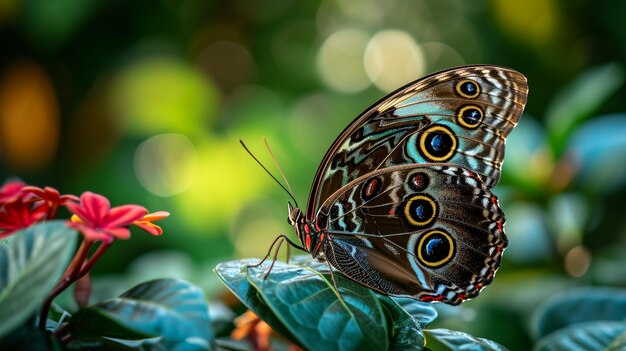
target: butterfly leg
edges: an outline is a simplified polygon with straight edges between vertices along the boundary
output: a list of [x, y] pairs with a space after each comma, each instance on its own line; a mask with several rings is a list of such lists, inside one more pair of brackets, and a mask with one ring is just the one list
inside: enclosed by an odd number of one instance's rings
[[325, 261], [328, 266], [329, 270], [334, 289], [336, 292], [338, 296], [339, 300], [341, 300], [344, 304], [345, 302], [345, 300], [343, 298], [343, 297], [338, 288], [335, 278], [332, 268], [332, 267], [329, 261]]
[[288, 256], [287, 261], [289, 260], [290, 254], [290, 247], [294, 247], [300, 250], [307, 251], [303, 247], [297, 244], [292, 241], [284, 234], [280, 234], [271, 244], [266, 254], [257, 264], [251, 265], [247, 265], [246, 268], [256, 268], [262, 265], [269, 257], [271, 255], [275, 245], [277, 245], [276, 250], [274, 250], [273, 260], [267, 272], [264, 277], [265, 280], [271, 271], [277, 258], [278, 253], [282, 244], [285, 242], [289, 243], [288, 250]]

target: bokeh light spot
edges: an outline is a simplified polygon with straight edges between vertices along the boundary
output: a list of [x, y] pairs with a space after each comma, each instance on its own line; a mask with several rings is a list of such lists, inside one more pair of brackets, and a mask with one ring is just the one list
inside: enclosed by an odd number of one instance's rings
[[216, 80], [221, 87], [226, 90], [230, 90], [246, 82], [251, 77], [255, 70], [254, 61], [248, 50], [244, 47], [234, 42], [226, 41], [216, 41], [207, 45], [201, 50], [196, 59], [198, 67], [210, 77]]
[[565, 256], [564, 261], [565, 268], [568, 274], [574, 277], [580, 277], [585, 274], [588, 270], [591, 264], [591, 260], [592, 256], [590, 250], [581, 245], [573, 247]]
[[[276, 215], [272, 217], [268, 216], [259, 216], [260, 212], [255, 212], [255, 219], [247, 221], [241, 225], [234, 233], [235, 256], [240, 257], [263, 257], [273, 240], [281, 233], [285, 231], [285, 223], [283, 218]], [[285, 245], [284, 243], [283, 250], [286, 250]]]
[[213, 120], [216, 114], [218, 101], [217, 91], [207, 77], [186, 63], [163, 57], [157, 57], [146, 59], [141, 59], [135, 62], [122, 71], [113, 87], [112, 98], [113, 111], [122, 125], [126, 127], [128, 132], [137, 135], [148, 135], [167, 132], [175, 132], [190, 135], [195, 135], [202, 131], [198, 126], [203, 125], [209, 125], [209, 121]]
[[259, 167], [242, 148], [237, 139], [209, 137], [196, 144], [198, 153], [198, 166], [195, 180], [188, 189], [175, 197], [177, 206], [172, 212], [178, 213], [188, 226], [198, 229], [198, 233], [220, 235], [214, 229], [226, 223], [243, 206], [252, 198], [263, 192], [272, 182], [271, 178], [267, 177]]
[[165, 197], [174, 195], [182, 192], [189, 188], [196, 176], [198, 159], [196, 150], [192, 143], [186, 136], [179, 134], [161, 134], [148, 139], [139, 145], [136, 151], [134, 163], [135, 167], [135, 173], [141, 185], [150, 192], [156, 195]]
[[31, 62], [21, 62], [9, 67], [0, 81], [0, 148], [2, 161], [12, 170], [18, 172], [32, 172], [40, 170], [48, 166], [56, 153], [59, 134], [59, 111], [53, 86], [47, 74], [38, 64]]
[[559, 9], [557, 3], [553, 0], [530, 0], [521, 2], [502, 0], [492, 0], [491, 3], [502, 28], [512, 36], [517, 39], [540, 45], [551, 42], [559, 32], [557, 29], [561, 24], [562, 19], [559, 14]]
[[320, 49], [317, 59], [317, 64], [319, 72], [324, 82], [331, 88], [341, 92], [357, 92], [366, 88], [370, 83], [366, 74], [362, 59], [369, 37], [364, 31], [353, 29], [344, 29], [334, 33], [325, 40]]
[[396, 30], [385, 30], [377, 33], [370, 41], [365, 51], [364, 60], [365, 69], [370, 80], [380, 89], [386, 92], [391, 91], [423, 75], [425, 68], [424, 56], [420, 48], [410, 35], [402, 31]]

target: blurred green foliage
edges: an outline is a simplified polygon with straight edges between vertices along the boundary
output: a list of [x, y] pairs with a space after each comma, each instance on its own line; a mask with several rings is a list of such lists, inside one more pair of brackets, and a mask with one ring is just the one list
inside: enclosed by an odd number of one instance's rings
[[95, 272], [124, 274], [117, 281], [160, 275], [184, 277], [217, 294], [220, 288], [210, 269], [215, 263], [232, 257], [262, 256], [275, 235], [292, 231], [285, 221], [287, 196], [266, 176], [237, 143], [242, 138], [267, 166], [272, 164], [261, 140], [266, 135], [300, 202], [305, 203], [315, 170], [328, 145], [353, 118], [388, 91], [428, 73], [455, 65], [485, 63], [509, 66], [528, 76], [530, 93], [525, 115], [509, 138], [502, 182], [494, 189], [507, 216], [507, 232], [511, 241], [497, 279], [481, 296], [457, 309], [443, 306], [433, 326], [465, 331], [517, 350], [527, 350], [533, 342], [528, 320], [537, 304], [572, 286], [591, 285], [625, 286], [626, 242], [626, 115], [624, 73], [626, 66], [626, 29], [623, 25], [626, 2], [614, 0], [600, 2], [554, 0], [506, 1], [418, 0], [367, 1], [327, 0], [306, 2], [237, 0], [233, 1], [169, 0], [157, 1], [1, 0], [0, 9], [0, 179], [18, 177], [31, 184], [53, 186], [68, 194], [89, 190], [107, 195], [114, 205], [134, 203], [173, 213], [162, 225], [166, 233], [156, 240], [136, 232], [130, 241], [116, 244], [95, 268]]

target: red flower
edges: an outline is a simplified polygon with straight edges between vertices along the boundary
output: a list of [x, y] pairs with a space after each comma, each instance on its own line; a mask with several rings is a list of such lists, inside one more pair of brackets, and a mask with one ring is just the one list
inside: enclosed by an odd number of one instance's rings
[[14, 232], [30, 226], [36, 222], [44, 218], [46, 214], [46, 209], [42, 206], [32, 209], [31, 203], [26, 201], [12, 201], [14, 202], [4, 203], [0, 210], [0, 238], [6, 237], [14, 233]]
[[128, 239], [130, 236], [129, 226], [146, 215], [147, 211], [144, 207], [136, 205], [126, 205], [110, 208], [110, 203], [108, 199], [101, 195], [90, 192], [84, 192], [80, 198], [80, 204], [68, 202], [64, 205], [74, 214], [78, 217], [79, 221], [71, 221], [69, 225], [78, 230], [84, 235], [86, 240], [91, 241], [101, 240], [107, 242], [112, 242], [115, 238], [122, 239]]
[[59, 206], [64, 205], [69, 202], [78, 202], [79, 198], [73, 195], [60, 195], [59, 191], [51, 187], [46, 186], [44, 189], [34, 186], [23, 186], [22, 191], [26, 194], [31, 194], [34, 196], [28, 200], [30, 201], [34, 201], [37, 207], [41, 206], [45, 207], [47, 214], [47, 219], [52, 219], [56, 217], [57, 210]]
[[151, 234], [155, 236], [160, 236], [163, 232], [162, 228], [152, 222], [168, 217], [170, 214], [165, 211], [160, 211], [152, 213], [146, 215], [138, 221], [132, 223], [137, 226]]
[[0, 207], [8, 203], [14, 202], [18, 200], [22, 195], [22, 189], [26, 184], [18, 180], [8, 181], [0, 188]]

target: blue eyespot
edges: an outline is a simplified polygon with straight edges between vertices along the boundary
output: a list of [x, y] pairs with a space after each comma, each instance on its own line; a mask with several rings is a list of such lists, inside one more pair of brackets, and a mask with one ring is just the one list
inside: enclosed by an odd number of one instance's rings
[[423, 227], [429, 225], [436, 218], [438, 209], [435, 201], [427, 194], [419, 194], [409, 198], [404, 207], [404, 216], [408, 223], [414, 226]]
[[449, 234], [441, 230], [433, 230], [422, 235], [418, 245], [418, 257], [421, 262], [426, 265], [433, 268], [437, 268], [442, 266], [449, 262], [454, 255], [454, 242]]
[[415, 213], [417, 217], [419, 220], [423, 220], [424, 216], [424, 208], [423, 204], [419, 204], [415, 209]]
[[442, 256], [442, 253], [447, 253], [447, 249], [448, 243], [444, 238], [438, 237], [431, 237], [426, 244], [424, 252], [425, 255], [431, 258], [437, 258], [437, 256]]
[[457, 120], [460, 125], [469, 129], [473, 129], [479, 126], [482, 121], [484, 115], [482, 110], [478, 106], [472, 105], [466, 105], [462, 107], [457, 111]]
[[473, 99], [479, 96], [480, 92], [480, 87], [474, 80], [465, 79], [458, 82], [455, 87], [457, 94], [465, 98], [469, 99]]
[[468, 95], [474, 95], [478, 90], [476, 84], [468, 81], [468, 82], [463, 83], [460, 88], [462, 92]]
[[443, 140], [443, 136], [439, 133], [437, 133], [432, 136], [430, 144], [432, 148], [435, 152], [441, 152], [442, 147], [443, 149], [443, 144], [446, 142]]
[[452, 138], [448, 135], [444, 133], [440, 132], [432, 132], [427, 138], [427, 145], [430, 145], [428, 152], [436, 157], [440, 157], [446, 155], [450, 150], [453, 144]]
[[475, 109], [467, 109], [463, 115], [464, 120], [470, 124], [474, 124], [478, 122], [481, 116], [481, 114]]
[[423, 131], [420, 137], [420, 153], [428, 160], [434, 162], [441, 162], [446, 161], [454, 155], [457, 147], [457, 140], [451, 129], [445, 126], [436, 124]]

